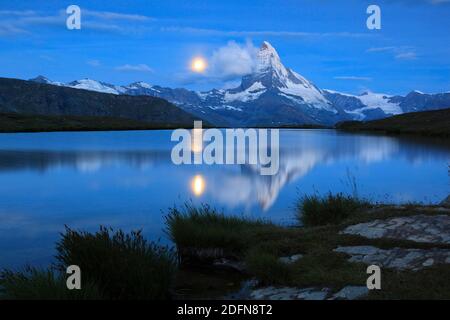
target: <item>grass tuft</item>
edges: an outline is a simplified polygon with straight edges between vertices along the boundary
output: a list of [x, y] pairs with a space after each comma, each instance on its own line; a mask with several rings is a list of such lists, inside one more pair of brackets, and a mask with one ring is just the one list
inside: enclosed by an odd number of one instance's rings
[[368, 201], [361, 199], [356, 196], [348, 195], [341, 193], [335, 194], [329, 193], [323, 197], [316, 194], [303, 196], [298, 202], [296, 206], [296, 217], [298, 221], [306, 227], [319, 226], [334, 224], [338, 224], [347, 219], [365, 207], [369, 206]]
[[183, 207], [179, 208], [175, 207], [170, 209], [166, 219], [166, 232], [170, 238], [177, 246], [178, 252], [181, 254], [189, 249], [195, 248], [208, 249], [218, 249], [222, 250], [224, 255], [240, 255], [246, 250], [253, 235], [259, 231], [274, 227], [271, 223], [255, 219], [233, 216], [227, 216], [213, 208], [207, 205], [202, 205], [198, 207], [186, 202]]
[[66, 284], [66, 279], [60, 274], [52, 270], [38, 269], [30, 267], [26, 267], [23, 271], [18, 271], [4, 270], [0, 272], [0, 299], [15, 300], [100, 300], [104, 298], [97, 286], [89, 282], [83, 282], [81, 290], [68, 290]]
[[85, 232], [78, 232], [67, 227], [61, 239], [57, 244], [57, 268], [64, 272], [69, 265], [78, 265], [81, 269], [83, 281], [88, 281], [96, 284], [108, 299], [164, 299], [169, 297], [169, 292], [176, 270], [176, 263], [175, 254], [167, 248], [145, 240], [139, 230], [127, 234], [120, 230], [116, 231], [109, 228], [101, 227], [99, 231], [94, 234]]

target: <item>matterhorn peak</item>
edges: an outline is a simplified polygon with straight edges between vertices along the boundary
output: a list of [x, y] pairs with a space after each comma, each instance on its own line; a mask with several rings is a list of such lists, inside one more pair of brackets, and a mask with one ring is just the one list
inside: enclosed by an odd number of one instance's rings
[[256, 73], [264, 73], [269, 71], [273, 71], [279, 76], [287, 76], [287, 71], [285, 67], [284, 67], [278, 54], [274, 47], [268, 42], [264, 41], [261, 46], [257, 55], [256, 69]]
[[270, 51], [274, 53], [274, 54], [278, 56], [278, 55], [275, 48], [267, 41], [263, 41], [260, 48], [260, 51]]
[[257, 54], [255, 72], [242, 78], [242, 82], [239, 90], [248, 92], [256, 97], [251, 99], [259, 97], [266, 92], [276, 95], [292, 103], [304, 104], [336, 113], [337, 112], [332, 106], [330, 102], [325, 98], [320, 90], [315, 85], [299, 74], [290, 69], [286, 68], [282, 63], [280, 58], [276, 50], [268, 41], [264, 41], [261, 46]]

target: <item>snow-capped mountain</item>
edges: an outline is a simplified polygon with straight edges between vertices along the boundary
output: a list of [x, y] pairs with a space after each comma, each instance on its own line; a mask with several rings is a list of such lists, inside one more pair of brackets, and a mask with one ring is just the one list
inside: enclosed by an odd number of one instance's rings
[[351, 115], [352, 120], [371, 120], [384, 118], [390, 116], [411, 112], [425, 111], [450, 108], [450, 96], [449, 92], [445, 93], [428, 94], [415, 90], [404, 96], [395, 96], [370, 92], [366, 92], [360, 95], [354, 95], [337, 92], [330, 90], [323, 90], [327, 99], [332, 102], [337, 109], [345, 113]]
[[41, 75], [37, 77], [29, 80], [34, 82], [53, 85], [69, 87], [73, 88], [99, 92], [104, 93], [116, 94], [117, 95], [125, 93], [124, 87], [114, 85], [90, 79], [83, 79], [70, 82], [65, 84], [60, 82], [54, 82]]
[[37, 82], [113, 94], [140, 95], [148, 95], [166, 99], [183, 109], [206, 120], [211, 123], [222, 126], [267, 126], [313, 124], [331, 125], [344, 120], [373, 120], [407, 112], [448, 108], [450, 107], [450, 93], [434, 94], [425, 94], [415, 90], [404, 97], [370, 92], [359, 95], [346, 94], [330, 90], [321, 90], [311, 82], [296, 72], [284, 66], [275, 48], [265, 40], [257, 53], [254, 71], [250, 74], [242, 77], [241, 84], [236, 88], [224, 90], [215, 89], [205, 92], [198, 92], [180, 88], [173, 89], [150, 84], [143, 82], [137, 82], [124, 86], [118, 86], [89, 79], [74, 81], [67, 84], [53, 82], [42, 76], [30, 80]]
[[105, 93], [116, 94], [116, 95], [125, 93], [126, 90], [122, 87], [109, 84], [90, 79], [81, 79], [83, 80], [79, 80], [68, 83], [66, 86], [77, 89], [81, 89], [99, 92]]
[[331, 102], [326, 99], [321, 90], [312, 83], [297, 73], [283, 65], [277, 51], [267, 42], [263, 42], [257, 54], [255, 67], [252, 73], [243, 77], [239, 87], [226, 90], [215, 90], [198, 93], [201, 102], [194, 105], [185, 106], [187, 110], [214, 122], [218, 119], [209, 119], [212, 109], [215, 118], [220, 117], [223, 124], [252, 126], [253, 125], [283, 125], [307, 123], [319, 124], [332, 123], [338, 112], [334, 107]]
[[409, 112], [423, 111], [441, 109], [450, 107], [450, 92], [441, 93], [433, 94], [429, 94], [414, 90], [404, 97], [400, 96], [391, 97], [391, 101], [398, 103], [404, 113]]
[[243, 77], [240, 89], [244, 92], [257, 92], [256, 98], [268, 90], [274, 90], [280, 97], [284, 97], [296, 102], [300, 102], [321, 109], [334, 112], [336, 111], [328, 100], [323, 95], [320, 89], [299, 74], [287, 68], [282, 64], [279, 56], [275, 49], [269, 43], [264, 41], [257, 55], [255, 72], [247, 76]]
[[56, 82], [52, 81], [45, 77], [41, 75], [40, 75], [35, 78], [28, 80], [31, 81], [43, 84], [48, 84], [60, 86], [64, 86], [64, 84], [60, 82]]
[[370, 92], [366, 92], [360, 95], [354, 95], [342, 93], [330, 90], [323, 90], [327, 99], [332, 102], [334, 106], [343, 112], [351, 116], [352, 119], [357, 120], [366, 120], [386, 117], [387, 116], [395, 115], [403, 113], [403, 111], [398, 101], [393, 100], [394, 97], [389, 95]]

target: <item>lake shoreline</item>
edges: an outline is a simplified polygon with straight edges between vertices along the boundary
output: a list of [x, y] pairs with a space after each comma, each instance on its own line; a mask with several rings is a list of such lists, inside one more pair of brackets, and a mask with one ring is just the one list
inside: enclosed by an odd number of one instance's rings
[[398, 115], [383, 119], [364, 122], [365, 121], [348, 121], [339, 123], [336, 125], [336, 129], [344, 132], [367, 133], [375, 133], [387, 135], [412, 135], [432, 137], [450, 138], [450, 109], [437, 110], [420, 112], [414, 112]]
[[[34, 115], [12, 114], [0, 114], [0, 134], [5, 133], [38, 133], [61, 132], [94, 132], [135, 131], [153, 131], [160, 130], [193, 129], [195, 124], [183, 126], [167, 124], [153, 124], [122, 118], [100, 117], [72, 116], [54, 116]], [[335, 126], [307, 125], [288, 125], [269, 127], [271, 126], [261, 127], [256, 126], [248, 127], [242, 127], [242, 129], [251, 129], [318, 130], [333, 130], [337, 132], [361, 134], [370, 134], [384, 136], [438, 138], [444, 140], [450, 139], [450, 133], [447, 128], [434, 130], [419, 128], [414, 128], [414, 123], [411, 129], [408, 125], [402, 124], [398, 125], [395, 121], [395, 117], [385, 119], [367, 122], [352, 121], [340, 123]], [[229, 129], [233, 127], [218, 127], [205, 123], [203, 125], [204, 129], [214, 128], [221, 129]], [[448, 115], [448, 110], [440, 110], [435, 113]], [[419, 114], [428, 114], [434, 111], [422, 112]], [[409, 113], [406, 117], [412, 117]]]
[[138, 131], [169, 130], [181, 128], [191, 129], [193, 127], [167, 124], [153, 124], [124, 118], [102, 117], [74, 116], [54, 116], [34, 115], [12, 114], [0, 114], [0, 133], [29, 133], [52, 132], [87, 132], [110, 131]]
[[[36, 115], [12, 114], [6, 114], [0, 113], [0, 133], [28, 133], [51, 132], [71, 132], [124, 131], [146, 131], [163, 130], [190, 129], [194, 129], [194, 124], [182, 126], [169, 124], [153, 124], [124, 118], [104, 117], [72, 116], [58, 116]], [[285, 125], [287, 126], [269, 127], [256, 126], [248, 127], [241, 127], [244, 129], [327, 129], [333, 130], [334, 128], [330, 126], [310, 125]], [[206, 129], [210, 128], [223, 129], [231, 129], [235, 127], [213, 126], [204, 121], [202, 126]]]
[[[280, 169], [277, 175], [266, 177], [250, 165], [191, 165], [175, 166], [171, 159], [171, 131], [85, 133], [13, 134], [0, 135], [0, 175], [3, 183], [0, 189], [3, 196], [0, 202], [0, 218], [2, 222], [0, 267], [20, 267], [26, 264], [45, 266], [52, 261], [54, 244], [65, 224], [91, 232], [101, 224], [128, 231], [142, 228], [150, 240], [167, 239], [164, 229], [164, 216], [160, 213], [174, 204], [191, 200], [197, 205], [205, 203], [224, 211], [226, 215], [240, 215], [257, 218], [267, 218], [277, 224], [288, 225], [295, 219], [292, 207], [298, 196], [333, 193], [353, 194], [356, 181], [358, 185], [358, 195], [379, 203], [403, 203], [409, 201], [436, 203], [448, 195], [448, 147], [437, 141], [399, 138], [340, 133], [330, 130], [306, 130], [284, 129], [280, 131]], [[304, 253], [294, 240], [292, 250], [283, 246], [276, 257], [290, 257]], [[267, 237], [282, 235], [298, 237], [288, 229], [281, 228], [275, 233], [266, 233]], [[228, 261], [218, 261], [214, 268], [230, 268]], [[241, 283], [236, 280], [231, 287], [237, 290]], [[192, 270], [184, 269], [187, 280]], [[218, 279], [224, 271], [218, 270]], [[204, 279], [211, 271], [205, 271]], [[275, 260], [270, 255], [269, 262]]]
[[[450, 231], [447, 227], [450, 223], [450, 200], [448, 196], [440, 205], [407, 204], [403, 205], [362, 204], [351, 213], [337, 220], [317, 221], [312, 225], [297, 227], [272, 224], [269, 220], [255, 220], [238, 216], [228, 217], [208, 206], [199, 207], [185, 206], [186, 211], [171, 208], [166, 218], [167, 232], [177, 246], [176, 252], [155, 243], [147, 243], [140, 231], [128, 233], [103, 227], [94, 234], [66, 228], [57, 244], [57, 269], [30, 269], [23, 271], [0, 270], [0, 299], [32, 299], [43, 294], [50, 300], [68, 299], [97, 300], [118, 298], [113, 291], [119, 288], [123, 297], [180, 300], [368, 300], [448, 299], [450, 295]], [[67, 261], [80, 266], [84, 272], [84, 291], [69, 291], [65, 289], [64, 271]], [[371, 290], [367, 287], [369, 265], [378, 267], [381, 277]], [[128, 259], [147, 267], [142, 269], [129, 264]], [[155, 268], [165, 275], [160, 279], [155, 277]], [[115, 261], [115, 268], [110, 268], [106, 261]], [[135, 286], [143, 279], [153, 280], [141, 285]], [[150, 249], [150, 254], [146, 259], [141, 253]], [[48, 282], [41, 282], [42, 277], [48, 277]], [[126, 272], [131, 266], [136, 272]], [[328, 202], [326, 210], [333, 209]], [[102, 259], [92, 258], [101, 255]], [[318, 211], [319, 216], [326, 213]]]
[[[248, 243], [242, 242], [246, 249], [237, 247], [229, 252], [225, 239], [222, 245], [211, 246], [213, 239], [203, 238], [204, 247], [199, 243], [189, 250], [189, 255], [180, 260], [185, 262], [183, 271], [178, 277], [175, 291], [191, 293], [187, 295], [181, 294], [176, 298], [183, 299], [201, 299], [290, 300], [342, 300], [367, 299], [371, 300], [396, 299], [448, 299], [450, 295], [450, 282], [443, 278], [450, 273], [450, 243], [446, 239], [450, 232], [443, 227], [432, 236], [427, 233], [427, 223], [446, 224], [450, 223], [450, 209], [447, 197], [445, 205], [430, 206], [418, 205], [379, 205], [371, 207], [342, 222], [312, 227], [303, 227], [255, 226], [256, 230], [252, 239]], [[366, 286], [367, 273], [366, 269], [369, 264], [380, 266], [382, 275], [382, 290], [368, 290]], [[206, 294], [204, 285], [205, 279], [209, 280], [212, 295]], [[242, 260], [241, 250], [253, 252], [251, 258], [247, 257]], [[384, 224], [384, 234], [378, 234], [383, 222]], [[393, 227], [393, 221], [397, 222], [398, 233]], [[411, 226], [415, 231], [410, 235], [408, 230]], [[192, 232], [191, 237], [198, 237], [197, 232]], [[427, 287], [432, 282], [436, 287]], [[380, 221], [373, 228], [374, 221]], [[371, 235], [377, 230], [378, 235]], [[414, 254], [415, 259], [408, 258]]]

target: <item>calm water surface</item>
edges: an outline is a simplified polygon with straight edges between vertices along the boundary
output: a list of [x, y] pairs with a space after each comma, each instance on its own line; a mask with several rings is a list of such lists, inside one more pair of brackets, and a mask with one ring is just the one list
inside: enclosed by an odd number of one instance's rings
[[356, 181], [359, 194], [377, 201], [402, 202], [406, 201], [439, 202], [449, 194], [449, 181], [450, 145], [446, 142], [433, 140], [339, 133], [332, 130], [281, 130], [280, 135], [280, 170], [276, 176], [261, 176], [258, 169], [247, 165], [173, 165], [169, 156], [174, 143], [170, 141], [171, 131], [94, 132], [60, 133], [0, 134], [0, 267], [16, 267], [24, 264], [45, 265], [52, 261], [54, 243], [65, 224], [73, 228], [95, 230], [101, 225], [132, 229], [142, 228], [147, 237], [167, 242], [162, 231], [166, 208], [191, 200], [195, 203], [208, 203], [226, 212], [268, 218], [281, 223], [292, 223], [293, 205], [300, 193], [352, 192], [352, 180]]

